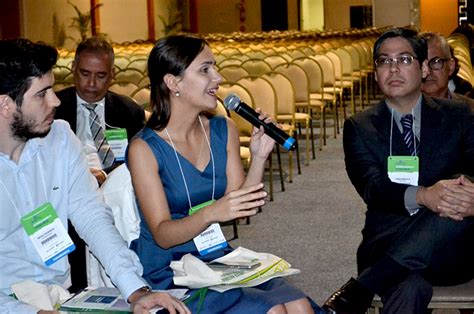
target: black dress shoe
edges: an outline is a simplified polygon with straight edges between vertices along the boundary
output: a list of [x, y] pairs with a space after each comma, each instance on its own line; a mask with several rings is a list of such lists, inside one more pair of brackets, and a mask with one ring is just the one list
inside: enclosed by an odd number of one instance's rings
[[328, 314], [358, 314], [365, 313], [369, 307], [373, 298], [374, 294], [353, 278], [352, 278], [338, 290], [332, 294], [324, 304], [322, 308]]

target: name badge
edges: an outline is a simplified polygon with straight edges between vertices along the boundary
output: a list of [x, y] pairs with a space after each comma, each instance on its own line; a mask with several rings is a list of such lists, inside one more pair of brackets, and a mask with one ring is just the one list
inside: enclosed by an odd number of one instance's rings
[[50, 203], [46, 203], [21, 218], [21, 224], [29, 237], [45, 265], [49, 266], [68, 254], [75, 250], [75, 246], [68, 234], [65, 228], [61, 222], [56, 212]]
[[115, 158], [115, 161], [125, 161], [125, 151], [127, 147], [128, 143], [127, 130], [123, 128], [115, 128], [113, 129], [109, 129], [105, 130], [105, 135], [108, 143], [111, 148]]
[[391, 181], [395, 183], [405, 184], [414, 186], [418, 186], [419, 172], [419, 158], [416, 156], [389, 156], [387, 164], [388, 164], [388, 175]]
[[[213, 223], [206, 229], [200, 234], [193, 239], [196, 246], [200, 255], [203, 256], [210, 253], [223, 248], [227, 247], [227, 242], [224, 236], [221, 228], [219, 223]], [[189, 216], [195, 213], [201, 209], [215, 202], [215, 200], [211, 200], [198, 205], [192, 207], [189, 211]]]

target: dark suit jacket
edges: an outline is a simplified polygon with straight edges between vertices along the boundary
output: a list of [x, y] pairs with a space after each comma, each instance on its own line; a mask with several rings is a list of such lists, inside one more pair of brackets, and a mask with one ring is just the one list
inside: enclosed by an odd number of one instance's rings
[[451, 93], [453, 101], [454, 100], [460, 101], [466, 103], [470, 105], [472, 111], [473, 110], [474, 112], [474, 99], [461, 94], [455, 93]]
[[[345, 121], [344, 126], [343, 138], [346, 168], [349, 178], [359, 194], [367, 205], [366, 220], [362, 233], [363, 239], [358, 251], [358, 266], [360, 271], [371, 265], [379, 258], [400, 228], [407, 224], [410, 220], [404, 204], [404, 195], [408, 185], [400, 184], [391, 182], [387, 174], [387, 158], [390, 153], [390, 140], [391, 114], [384, 101], [377, 105], [351, 117]], [[456, 174], [474, 175], [474, 122], [468, 106], [462, 103], [439, 99], [432, 99], [424, 96], [422, 101], [420, 139], [419, 164], [419, 186], [430, 186], [440, 180], [451, 178]], [[392, 155], [410, 155], [398, 128], [394, 122], [393, 126]]]
[[[105, 121], [107, 125], [127, 129], [127, 135], [129, 140], [145, 125], [145, 118], [144, 111], [132, 98], [109, 91], [105, 97]], [[61, 105], [57, 108], [55, 118], [66, 120], [70, 125], [73, 132], [76, 132], [77, 116], [77, 110], [76, 91], [75, 87], [69, 87], [56, 93], [58, 97], [61, 101]]]

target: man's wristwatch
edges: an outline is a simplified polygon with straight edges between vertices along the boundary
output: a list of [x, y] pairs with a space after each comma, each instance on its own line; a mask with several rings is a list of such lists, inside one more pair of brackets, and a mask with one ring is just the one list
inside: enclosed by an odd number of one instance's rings
[[151, 292], [152, 290], [151, 288], [147, 286], [144, 286], [140, 288], [136, 291]]
[[[130, 295], [131, 296], [138, 292], [140, 295], [141, 297], [141, 293], [152, 292], [152, 289], [151, 288], [147, 286], [144, 286], [136, 290]], [[128, 300], [127, 298], [127, 302], [132, 303], [130, 299], [130, 297], [129, 298]]]

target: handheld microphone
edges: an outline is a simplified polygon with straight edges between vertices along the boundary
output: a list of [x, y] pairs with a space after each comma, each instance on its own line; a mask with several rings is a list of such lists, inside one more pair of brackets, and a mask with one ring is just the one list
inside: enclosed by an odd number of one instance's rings
[[266, 123], [258, 118], [260, 114], [258, 113], [252, 108], [245, 103], [241, 101], [239, 97], [232, 93], [226, 97], [224, 101], [224, 104], [227, 109], [234, 111], [257, 128], [264, 127], [264, 132], [287, 150], [295, 150], [296, 146], [296, 140], [285, 132], [272, 123]]

